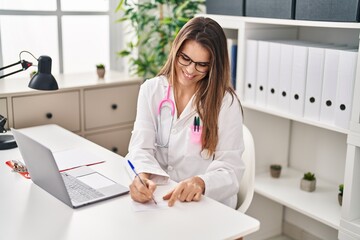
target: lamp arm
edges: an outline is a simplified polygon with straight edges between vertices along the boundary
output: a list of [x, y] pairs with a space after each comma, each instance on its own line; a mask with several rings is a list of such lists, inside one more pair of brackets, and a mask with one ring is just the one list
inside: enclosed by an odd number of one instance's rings
[[18, 65], [19, 64], [23, 65], [22, 66], [22, 69], [16, 71], [0, 76], [0, 79], [16, 73], [23, 71], [27, 69], [34, 64], [31, 64], [33, 63], [23, 60], [21, 60], [17, 62], [7, 66], [0, 68], [0, 72], [1, 71], [7, 68]]
[[7, 68], [17, 65], [21, 63], [21, 60], [17, 62], [7, 66], [3, 67], [0, 68], [0, 72], [1, 71]]

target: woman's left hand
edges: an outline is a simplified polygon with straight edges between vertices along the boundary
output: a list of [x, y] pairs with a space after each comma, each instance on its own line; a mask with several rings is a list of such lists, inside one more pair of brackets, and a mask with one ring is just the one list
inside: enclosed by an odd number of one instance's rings
[[182, 202], [198, 201], [200, 200], [202, 195], [205, 191], [205, 184], [203, 180], [199, 177], [195, 176], [195, 177], [190, 178], [183, 181], [178, 184], [172, 191], [168, 193], [164, 196], [163, 197], [164, 200], [169, 200], [168, 205], [169, 207], [173, 206], [176, 201], [176, 200], [180, 200]]

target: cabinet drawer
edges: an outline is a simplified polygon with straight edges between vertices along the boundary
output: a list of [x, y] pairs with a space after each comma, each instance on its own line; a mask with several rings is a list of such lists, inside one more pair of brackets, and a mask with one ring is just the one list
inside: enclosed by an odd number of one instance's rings
[[128, 127], [130, 128], [124, 128], [116, 130], [109, 131], [105, 131], [101, 133], [93, 134], [86, 135], [85, 137], [89, 140], [114, 152], [120, 154], [121, 156], [125, 156], [128, 152], [128, 146], [130, 141], [131, 135], [132, 127]]
[[[0, 115], [1, 115], [6, 118], [8, 119], [7, 105], [7, 101], [6, 98], [0, 98]], [[5, 127], [7, 130], [9, 125], [8, 121], [7, 121], [5, 125]]]
[[127, 85], [117, 87], [97, 89], [87, 90], [85, 92], [85, 129], [91, 129], [125, 123], [132, 123], [135, 119], [136, 112], [137, 98], [139, 90], [139, 85]]
[[22, 97], [15, 97], [12, 99], [13, 103], [14, 121], [14, 128], [20, 128], [48, 124], [57, 124], [71, 131], [80, 131], [80, 110], [79, 91], [73, 91], [71, 92], [67, 92], [50, 94], [26, 96]]

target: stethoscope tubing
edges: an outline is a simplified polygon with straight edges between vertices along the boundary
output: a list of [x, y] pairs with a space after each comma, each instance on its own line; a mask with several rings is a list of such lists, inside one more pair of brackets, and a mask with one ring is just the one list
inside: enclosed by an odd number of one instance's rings
[[[170, 94], [171, 86], [169, 85], [167, 89], [166, 97], [162, 100], [161, 101], [158, 108], [158, 129], [159, 133], [158, 135], [162, 138], [162, 127], [163, 129], [161, 118], [161, 110], [164, 108], [170, 108], [171, 112], [171, 124], [169, 129], [169, 133], [167, 141], [164, 143], [163, 139], [160, 139], [158, 140], [162, 143], [161, 144], [156, 142], [155, 145], [155, 146], [164, 148], [168, 147], [169, 142], [170, 138], [170, 131], [172, 128], [173, 121], [175, 113], [175, 103], [170, 98]], [[170, 104], [170, 106], [164, 105], [166, 103]]]
[[169, 84], [167, 91], [166, 97], [160, 102], [158, 109], [158, 113], [159, 117], [161, 115], [161, 111], [163, 104], [168, 103], [171, 105], [171, 115], [174, 116], [175, 112], [175, 106], [174, 102], [170, 99], [170, 92], [171, 88]]

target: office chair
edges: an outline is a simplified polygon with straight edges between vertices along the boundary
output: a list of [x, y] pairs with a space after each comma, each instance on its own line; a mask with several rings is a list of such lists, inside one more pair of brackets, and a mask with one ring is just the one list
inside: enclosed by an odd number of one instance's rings
[[253, 196], [254, 192], [255, 174], [255, 149], [253, 137], [251, 133], [247, 127], [243, 124], [243, 129], [244, 143], [245, 149], [243, 153], [242, 158], [245, 164], [245, 171], [242, 179], [239, 184], [240, 186], [238, 194], [238, 200], [236, 209], [241, 212], [245, 213], [251, 203]]

